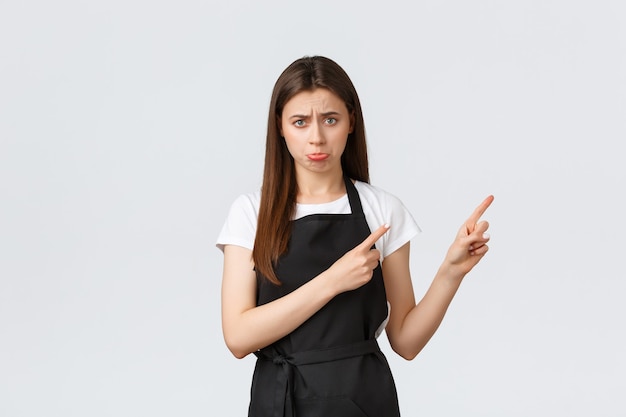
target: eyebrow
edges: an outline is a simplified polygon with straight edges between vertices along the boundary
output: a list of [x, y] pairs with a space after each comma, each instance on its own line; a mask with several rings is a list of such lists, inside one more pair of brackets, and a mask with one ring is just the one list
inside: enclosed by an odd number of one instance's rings
[[[340, 113], [336, 111], [329, 111], [327, 112], [321, 113], [321, 116], [326, 117], [331, 116], [335, 116], [340, 115]], [[305, 119], [311, 117], [310, 115], [296, 114], [295, 115], [289, 116], [289, 119], [297, 118], [298, 119]]]

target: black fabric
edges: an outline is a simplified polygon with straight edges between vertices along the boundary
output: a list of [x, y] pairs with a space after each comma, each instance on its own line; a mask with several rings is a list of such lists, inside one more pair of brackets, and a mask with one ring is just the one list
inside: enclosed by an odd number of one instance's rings
[[[377, 266], [369, 283], [355, 290], [339, 294], [289, 335], [256, 353], [258, 357], [252, 383], [249, 417], [399, 417], [396, 390], [388, 364], [375, 339], [375, 332], [387, 316], [387, 305], [381, 266]], [[347, 177], [345, 183], [352, 214], [314, 214], [294, 221], [288, 251], [280, 258], [274, 270], [283, 285], [276, 286], [261, 276], [257, 276], [257, 305], [263, 305], [288, 294], [326, 270], [337, 260], [364, 240], [370, 233], [356, 188]]]

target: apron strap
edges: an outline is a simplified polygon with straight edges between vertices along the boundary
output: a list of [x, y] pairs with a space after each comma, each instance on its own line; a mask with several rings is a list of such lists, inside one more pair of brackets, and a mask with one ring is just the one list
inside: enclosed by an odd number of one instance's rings
[[363, 215], [363, 210], [360, 198], [357, 191], [356, 187], [350, 178], [344, 175], [344, 180], [347, 194], [352, 214]]

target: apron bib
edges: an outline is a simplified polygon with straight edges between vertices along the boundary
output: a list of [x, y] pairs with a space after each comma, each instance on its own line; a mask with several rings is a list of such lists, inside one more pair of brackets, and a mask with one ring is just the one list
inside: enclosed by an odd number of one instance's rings
[[[340, 293], [293, 332], [269, 346], [255, 353], [257, 359], [252, 384], [249, 417], [399, 417], [399, 411], [395, 386], [388, 364], [376, 341], [376, 332], [387, 316], [388, 310], [381, 266], [375, 268], [371, 281], [356, 290]], [[288, 294], [326, 270], [336, 261], [363, 241], [370, 233], [356, 188], [350, 179], [344, 178], [352, 214], [314, 214], [293, 221], [288, 250], [278, 261], [275, 271], [282, 285], [276, 286], [257, 274], [257, 305], [263, 305]]]

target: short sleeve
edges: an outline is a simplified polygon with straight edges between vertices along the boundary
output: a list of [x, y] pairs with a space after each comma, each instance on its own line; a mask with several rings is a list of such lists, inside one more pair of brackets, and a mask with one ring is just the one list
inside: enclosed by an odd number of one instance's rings
[[357, 181], [355, 184], [360, 195], [365, 216], [371, 231], [375, 230], [382, 225], [387, 223], [391, 226], [389, 230], [376, 244], [377, 249], [380, 250], [383, 259], [397, 250], [421, 232], [421, 230], [411, 214], [398, 197], [379, 188], [363, 182]]
[[253, 249], [256, 232], [260, 194], [258, 192], [240, 196], [233, 202], [216, 242], [217, 248], [223, 251], [225, 245], [234, 245], [243, 247], [251, 250]]
[[400, 200], [395, 196], [385, 192], [385, 203], [391, 228], [385, 237], [385, 242], [384, 249], [382, 254], [383, 258], [388, 256], [397, 250], [421, 232], [420, 228], [408, 210]]

